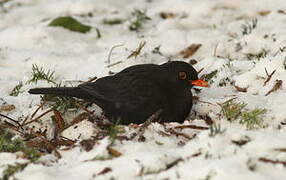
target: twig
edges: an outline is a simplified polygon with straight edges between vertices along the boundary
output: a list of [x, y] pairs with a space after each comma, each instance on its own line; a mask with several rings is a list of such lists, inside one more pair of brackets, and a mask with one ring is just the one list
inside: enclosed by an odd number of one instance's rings
[[[46, 103], [46, 101], [43, 101], [34, 112], [31, 116], [31, 119], [33, 119], [36, 114]], [[25, 119], [22, 123], [22, 125], [26, 123], [27, 119]]]
[[17, 121], [7, 116], [0, 113], [0, 117], [1, 116], [7, 119], [8, 119], [13, 122], [17, 124], [19, 128], [20, 127], [23, 131], [24, 129], [21, 124]]
[[183, 129], [188, 128], [200, 130], [207, 130], [210, 128], [208, 127], [199, 126], [193, 125], [183, 125], [174, 127], [176, 129]]
[[40, 119], [42, 117], [52, 111], [54, 110], [52, 109], [50, 109], [46, 111], [36, 118], [30, 121], [25, 123], [26, 124], [22, 124], [22, 126], [25, 126]]
[[22, 133], [24, 132], [18, 130], [18, 128], [14, 125], [10, 123], [9, 123], [6, 121], [4, 122], [8, 124], [0, 124], [0, 129], [8, 128], [13, 130], [23, 135], [26, 133]]
[[142, 43], [141, 41], [137, 49], [133, 51], [132, 52], [127, 58], [128, 59], [132, 57], [134, 57], [136, 60], [137, 56], [141, 53], [141, 51], [145, 45], [146, 43], [146, 41], [143, 41]]
[[271, 93], [275, 91], [276, 91], [281, 88], [283, 81], [281, 80], [276, 80], [274, 85], [272, 89], [265, 94], [265, 96], [267, 96]]
[[214, 57], [218, 57], [217, 56], [216, 54], [219, 43], [217, 43], [214, 48], [213, 55]]
[[112, 52], [115, 48], [119, 47], [124, 46], [124, 44], [120, 44], [118, 45], [114, 45], [110, 50], [108, 56], [108, 58], [106, 62], [109, 64], [111, 61], [110, 60]]
[[274, 160], [262, 157], [263, 158], [259, 158], [259, 161], [267, 163], [277, 164], [281, 164], [286, 167], [286, 161]]
[[75, 117], [69, 125], [65, 126], [64, 130], [65, 129], [67, 129], [72, 126], [79, 123], [80, 122], [88, 118], [90, 115], [88, 112], [84, 112], [80, 114]]
[[144, 133], [147, 128], [150, 124], [156, 120], [160, 119], [159, 118], [161, 113], [162, 113], [162, 109], [160, 109], [157, 111], [152, 115], [140, 126], [137, 136], [139, 137], [139, 141], [141, 141]]
[[196, 135], [193, 135], [193, 137], [191, 137], [188, 135], [184, 133], [178, 132], [173, 129], [169, 128], [170, 129], [165, 129], [166, 131], [172, 134], [175, 134], [177, 136], [181, 136], [189, 140], [193, 139]]
[[199, 75], [204, 69], [205, 68], [201, 68], [198, 72]]
[[86, 83], [95, 81], [97, 78], [96, 76], [92, 78], [84, 82]]
[[107, 68], [109, 68], [118, 64], [122, 63], [122, 61], [118, 61], [112, 64], [107, 65]]
[[276, 71], [275, 69], [270, 75], [269, 75], [267, 70], [265, 66], [265, 71], [267, 75], [267, 78], [263, 85], [264, 86], [269, 82], [273, 75]]

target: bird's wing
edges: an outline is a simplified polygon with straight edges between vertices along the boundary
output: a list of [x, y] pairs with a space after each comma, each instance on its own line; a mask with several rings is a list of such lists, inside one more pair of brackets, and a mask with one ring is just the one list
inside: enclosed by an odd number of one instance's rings
[[130, 111], [140, 111], [141, 108], [144, 108], [145, 111], [149, 109], [151, 112], [155, 107], [160, 105], [160, 90], [158, 86], [153, 82], [145, 78], [139, 77], [135, 75], [127, 75], [122, 73], [117, 75], [102, 78], [93, 83], [86, 83], [78, 86], [83, 90], [90, 94], [94, 98], [96, 103], [101, 103], [105, 106], [114, 106], [114, 108], [127, 112]]

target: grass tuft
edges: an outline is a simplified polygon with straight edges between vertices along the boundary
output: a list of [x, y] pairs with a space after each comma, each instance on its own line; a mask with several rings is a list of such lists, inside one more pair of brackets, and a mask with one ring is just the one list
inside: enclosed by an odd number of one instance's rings
[[138, 31], [142, 28], [144, 23], [149, 20], [151, 20], [151, 18], [146, 15], [146, 11], [142, 11], [142, 10], [135, 9], [131, 14], [132, 14], [133, 17], [134, 15], [134, 19], [135, 20], [131, 21], [131, 25], [129, 26], [129, 30], [134, 31]]
[[228, 121], [232, 122], [236, 120], [241, 114], [242, 112], [241, 113], [242, 109], [247, 105], [245, 103], [235, 102], [234, 99], [230, 99], [232, 100], [229, 100], [221, 104], [222, 111], [224, 116], [226, 117]]
[[68, 111], [68, 109], [78, 108], [79, 101], [72, 97], [63, 96], [49, 95], [46, 95], [42, 96], [42, 101], [45, 101], [52, 102], [52, 108], [64, 113]]
[[219, 134], [223, 134], [226, 130], [227, 129], [222, 129], [220, 124], [213, 123], [210, 127], [210, 131], [209, 136], [212, 137], [213, 137]]
[[114, 142], [118, 136], [118, 134], [124, 133], [125, 131], [124, 126], [116, 124], [114, 124], [110, 125], [110, 126], [106, 128], [106, 135], [110, 137], [108, 138], [112, 141], [110, 142]]
[[262, 127], [263, 120], [262, 115], [265, 114], [266, 110], [264, 109], [259, 109], [249, 110], [245, 108], [247, 104], [239, 102], [234, 102], [234, 99], [230, 99], [232, 100], [229, 100], [220, 105], [222, 109], [223, 114], [227, 119], [228, 121], [233, 122], [237, 120], [238, 120], [239, 123], [244, 125], [248, 128], [246, 129], [254, 129], [260, 127]]
[[32, 76], [30, 80], [29, 79], [28, 83], [36, 83], [41, 80], [44, 80], [48, 82], [49, 83], [51, 83], [56, 84], [54, 75], [54, 71], [50, 71], [49, 69], [46, 73], [43, 67], [39, 67], [35, 64], [33, 64], [32, 67]]
[[23, 84], [21, 80], [12, 90], [9, 94], [11, 96], [17, 96], [21, 93], [24, 91], [21, 91], [22, 86], [23, 88]]
[[27, 163], [17, 163], [14, 165], [8, 165], [8, 166], [3, 172], [3, 177], [2, 175], [3, 180], [9, 180], [11, 176], [12, 176], [16, 173], [21, 171], [29, 164]]
[[251, 19], [253, 20], [247, 22], [241, 26], [242, 30], [242, 35], [246, 35], [251, 34], [253, 30], [257, 27], [258, 21], [255, 17], [254, 19]]
[[255, 109], [251, 111], [242, 112], [242, 119], [240, 121], [241, 124], [245, 124], [248, 129], [253, 129], [258, 127], [262, 127], [262, 118], [261, 116], [267, 111], [264, 109]]

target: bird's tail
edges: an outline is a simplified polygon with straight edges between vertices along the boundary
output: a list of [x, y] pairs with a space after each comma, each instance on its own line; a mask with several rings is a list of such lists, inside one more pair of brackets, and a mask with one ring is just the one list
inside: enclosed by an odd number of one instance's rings
[[90, 97], [90, 95], [84, 91], [77, 87], [52, 87], [50, 88], [38, 88], [30, 89], [28, 92], [31, 94], [48, 94], [52, 95], [65, 96], [81, 98], [85, 99], [86, 98]]

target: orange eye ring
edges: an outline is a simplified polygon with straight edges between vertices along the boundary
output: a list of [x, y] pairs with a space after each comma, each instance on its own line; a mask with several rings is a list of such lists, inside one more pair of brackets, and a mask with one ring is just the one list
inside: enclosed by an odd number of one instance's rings
[[184, 80], [188, 77], [187, 76], [186, 72], [182, 72], [184, 71], [180, 72], [179, 73], [179, 79]]

